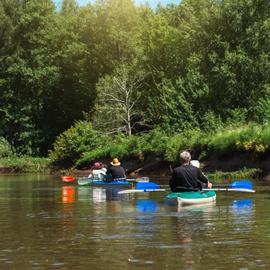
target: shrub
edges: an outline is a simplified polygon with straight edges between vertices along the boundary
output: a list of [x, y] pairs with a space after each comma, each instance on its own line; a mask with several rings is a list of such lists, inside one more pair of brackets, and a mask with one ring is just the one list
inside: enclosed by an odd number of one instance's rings
[[29, 172], [36, 173], [45, 173], [49, 172], [49, 163], [51, 161], [47, 158], [32, 157], [26, 156], [22, 156], [20, 157], [16, 156], [13, 156], [9, 157], [1, 158], [0, 163], [0, 167], [8, 168], [10, 169], [14, 172], [23, 173]]
[[0, 158], [8, 157], [13, 155], [12, 147], [10, 145], [6, 139], [2, 137], [0, 137]]
[[270, 125], [259, 126], [259, 125], [252, 123], [251, 124], [232, 129], [228, 128], [227, 130], [223, 130], [212, 136], [208, 145], [208, 149], [213, 152], [222, 153], [234, 151], [256, 152], [261, 153], [265, 152], [269, 149], [270, 135]]
[[50, 151], [49, 156], [53, 161], [63, 161], [68, 160], [73, 162], [81, 157], [82, 153], [92, 150], [103, 144], [105, 140], [103, 135], [100, 134], [92, 128], [92, 123], [85, 121], [79, 121], [73, 126], [57, 137], [56, 141], [53, 145], [53, 151]]
[[193, 129], [195, 130], [187, 130], [182, 133], [176, 134], [167, 139], [167, 146], [165, 152], [165, 160], [172, 161], [176, 161], [178, 158], [179, 152], [186, 150], [190, 150], [195, 148], [196, 147], [201, 144], [203, 144], [203, 141], [201, 140], [203, 132], [197, 129]]

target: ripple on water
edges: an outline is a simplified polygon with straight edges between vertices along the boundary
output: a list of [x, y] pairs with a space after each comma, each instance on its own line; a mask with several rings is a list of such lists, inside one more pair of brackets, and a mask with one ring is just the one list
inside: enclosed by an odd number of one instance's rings
[[144, 239], [150, 239], [154, 236], [150, 234], [141, 233], [143, 234], [122, 234], [104, 235], [94, 236], [88, 237], [88, 239], [93, 240], [101, 241], [102, 240], [116, 240], [125, 239], [125, 240], [137, 238]]

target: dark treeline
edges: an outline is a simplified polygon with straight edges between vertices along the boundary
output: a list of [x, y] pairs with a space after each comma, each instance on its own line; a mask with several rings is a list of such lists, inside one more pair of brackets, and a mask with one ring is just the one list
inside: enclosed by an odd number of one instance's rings
[[95, 4], [79, 7], [75, 0], [64, 0], [61, 10], [57, 10], [51, 0], [0, 0], [0, 135], [12, 145], [18, 153], [32, 155], [46, 155], [58, 135], [70, 127], [76, 120], [85, 119], [92, 122], [95, 129], [104, 132], [124, 131], [128, 135], [139, 132], [159, 128], [172, 134], [185, 129], [195, 128], [205, 130], [213, 129], [230, 121], [254, 121], [260, 123], [267, 122], [270, 118], [270, 0], [184, 0], [178, 5], [159, 6], [155, 11], [147, 6], [135, 6], [131, 0], [97, 0]]

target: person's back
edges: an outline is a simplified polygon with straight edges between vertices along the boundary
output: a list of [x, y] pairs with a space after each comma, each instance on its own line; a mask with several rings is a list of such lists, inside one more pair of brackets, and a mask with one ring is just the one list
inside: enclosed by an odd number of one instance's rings
[[94, 165], [94, 166], [91, 173], [89, 174], [88, 178], [98, 179], [103, 180], [105, 177], [107, 169], [104, 166], [101, 162], [96, 162]]
[[105, 176], [107, 171], [106, 168], [103, 168], [99, 169], [94, 169], [92, 172], [92, 177], [96, 179], [100, 179], [102, 180]]
[[169, 183], [171, 189], [174, 193], [175, 192], [194, 191], [199, 190], [203, 187], [211, 187], [212, 184], [208, 182], [208, 181], [207, 177], [203, 175], [200, 169], [190, 164], [191, 156], [189, 152], [185, 151], [180, 154], [180, 160], [182, 165], [174, 169], [173, 172], [171, 179]]
[[107, 174], [110, 174], [112, 177], [112, 179], [116, 179], [125, 178], [125, 171], [123, 167], [119, 166], [113, 166], [108, 170]]
[[170, 187], [173, 192], [180, 191], [178, 192], [185, 191], [194, 190], [198, 190], [202, 187], [200, 183], [201, 182], [205, 183], [207, 186], [207, 178], [203, 176], [200, 170], [201, 169], [199, 169], [192, 165], [183, 165], [179, 167], [178, 167], [173, 170], [173, 174], [171, 179], [170, 182]]
[[114, 181], [116, 179], [121, 179], [126, 178], [125, 173], [125, 171], [123, 167], [119, 165], [121, 164], [116, 157], [111, 163], [112, 166], [111, 166], [107, 172], [107, 175], [110, 175]]

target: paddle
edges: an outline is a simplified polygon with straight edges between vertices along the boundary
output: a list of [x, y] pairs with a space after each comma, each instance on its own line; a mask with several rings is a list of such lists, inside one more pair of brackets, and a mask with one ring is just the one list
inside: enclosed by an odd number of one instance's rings
[[120, 191], [119, 190], [118, 194], [138, 193], [143, 192], [150, 192], [163, 191], [167, 191], [167, 189], [162, 189], [161, 190], [160, 185], [157, 184], [152, 182], [137, 182], [135, 188], [136, 189], [131, 189]]
[[150, 178], [149, 180], [149, 177], [140, 177], [138, 178], [130, 179], [126, 179], [127, 181], [134, 182], [149, 182]]
[[234, 189], [238, 188], [243, 189], [252, 189], [252, 183], [249, 181], [243, 180], [241, 181], [236, 181], [230, 184], [215, 184], [214, 183], [213, 188], [229, 188]]
[[[213, 185], [213, 189], [202, 189], [203, 191], [207, 191], [211, 190], [216, 191], [229, 191], [248, 192], [252, 193], [256, 191], [252, 189], [252, 183], [249, 181], [236, 181], [232, 183], [224, 185]], [[147, 192], [169, 191], [171, 191], [169, 189], [165, 189], [161, 188], [161, 186], [157, 184], [152, 182], [147, 182], [149, 183], [137, 183], [135, 189], [124, 190], [117, 193], [122, 194], [134, 193]], [[190, 189], [185, 187], [179, 187], [179, 189], [184, 189], [187, 191], [195, 191], [194, 189]]]
[[[93, 182], [93, 178], [83, 177], [82, 177], [78, 179], [78, 184], [81, 185], [89, 185]], [[149, 182], [149, 177], [141, 177], [137, 178], [131, 179], [126, 179], [126, 181], [130, 182], [145, 183]], [[98, 181], [102, 182], [106, 181], [103, 179], [95, 179], [95, 182], [98, 183]], [[110, 184], [110, 182], [107, 183]]]

